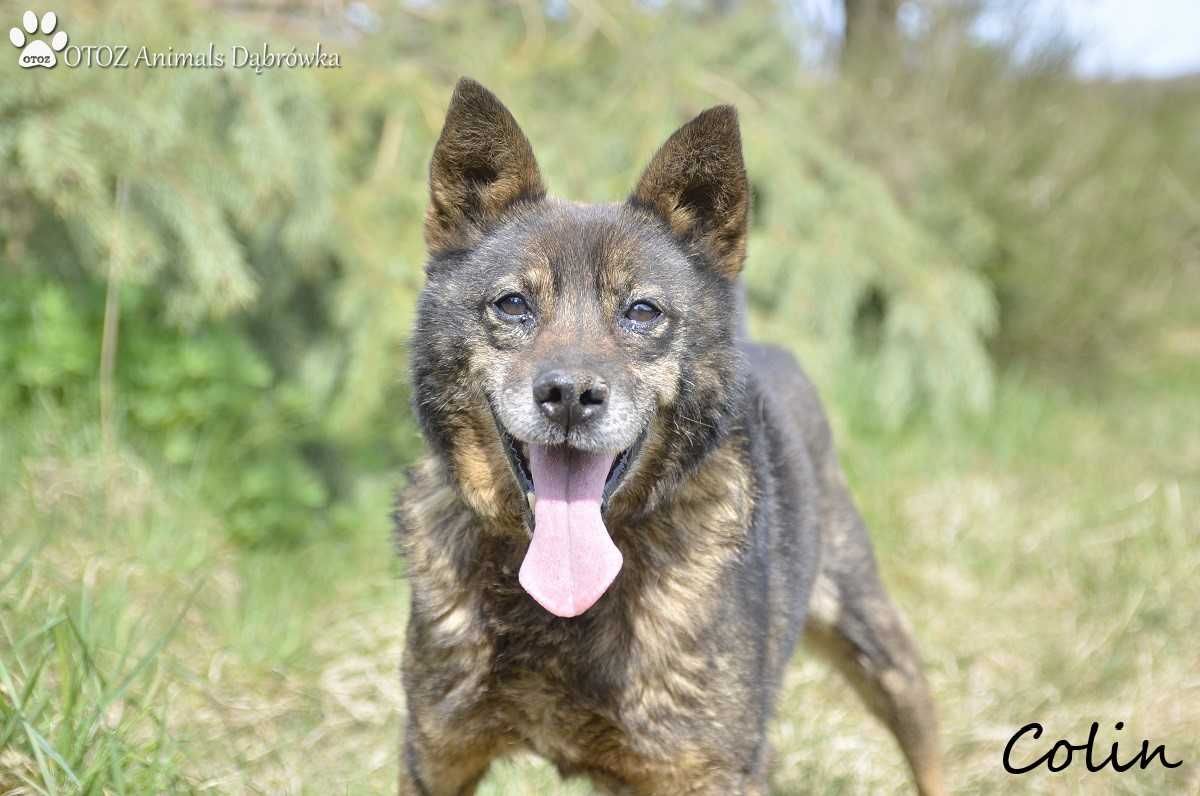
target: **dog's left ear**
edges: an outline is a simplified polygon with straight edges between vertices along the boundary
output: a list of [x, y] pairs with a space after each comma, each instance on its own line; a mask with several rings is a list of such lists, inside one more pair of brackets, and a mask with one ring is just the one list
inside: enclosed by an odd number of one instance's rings
[[528, 140], [507, 108], [487, 88], [465, 76], [456, 85], [441, 133], [434, 150], [430, 167], [430, 201], [425, 220], [425, 239], [430, 253], [435, 254], [473, 246], [485, 229], [496, 221], [508, 207], [520, 200], [536, 200], [544, 197], [545, 192], [539, 168]]
[[687, 250], [699, 250], [722, 276], [732, 280], [740, 271], [745, 258], [749, 192], [743, 159], [737, 113], [733, 106], [723, 105], [705, 110], [674, 133], [654, 156], [629, 200], [631, 204], [648, 208], [663, 220]]

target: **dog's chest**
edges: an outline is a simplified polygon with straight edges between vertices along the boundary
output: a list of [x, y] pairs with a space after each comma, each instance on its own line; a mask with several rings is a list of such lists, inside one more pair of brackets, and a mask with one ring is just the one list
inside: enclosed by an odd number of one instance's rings
[[632, 692], [638, 688], [639, 672], [634, 662], [627, 630], [616, 613], [599, 612], [596, 616], [580, 620], [547, 619], [539, 610], [509, 614], [489, 627], [488, 637], [491, 650], [490, 670], [482, 694], [513, 740], [560, 764], [578, 763], [591, 758], [598, 744], [610, 747], [621, 745], [628, 730], [622, 714]]
[[496, 692], [501, 698], [495, 703], [503, 715], [513, 741], [560, 765], [577, 765], [594, 758], [596, 748], [623, 746], [626, 733], [619, 720], [616, 707], [597, 703], [572, 692], [558, 678], [535, 673], [528, 673], [500, 681]]

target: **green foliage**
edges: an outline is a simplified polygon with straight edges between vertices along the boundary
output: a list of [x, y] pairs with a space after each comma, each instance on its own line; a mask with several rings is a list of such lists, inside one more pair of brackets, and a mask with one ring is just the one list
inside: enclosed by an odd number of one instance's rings
[[[309, 279], [329, 278], [326, 250], [331, 184], [330, 154], [317, 87], [302, 74], [264, 81], [248, 70], [57, 69], [53, 74], [27, 74], [0, 85], [0, 156], [7, 178], [0, 206], [0, 239], [7, 292], [0, 300], [0, 365], [13, 374], [0, 389], [0, 405], [18, 411], [38, 400], [91, 404], [95, 398], [104, 285], [115, 282], [120, 297], [117, 395], [128, 433], [174, 465], [205, 469], [212, 498], [228, 512], [234, 538], [253, 544], [296, 541], [323, 524], [311, 514], [327, 504], [329, 489], [300, 450], [313, 436], [315, 404], [307, 387], [278, 376], [291, 364], [277, 352], [306, 342], [287, 335], [299, 326], [309, 336], [328, 331], [286, 304]], [[101, 8], [84, 4], [60, 11], [92, 41], [167, 41], [179, 51], [237, 37], [236, 28], [178, 5], [165, 18], [142, 4], [124, 3]]]
[[[295, 543], [330, 525], [321, 512], [329, 503], [329, 489], [304, 449], [319, 442], [317, 408], [303, 390], [281, 378], [263, 354], [253, 346], [247, 332], [232, 322], [201, 322], [185, 330], [161, 325], [162, 302], [145, 291], [131, 290], [122, 303], [125, 316], [117, 377], [117, 393], [124, 408], [124, 432], [169, 465], [199, 473], [201, 488], [226, 517], [228, 530], [237, 541], [251, 545]], [[98, 392], [96, 369], [99, 345], [93, 330], [99, 326], [101, 299], [97, 290], [70, 292], [62, 286], [27, 277], [10, 280], [8, 293], [0, 301], [0, 369], [9, 375], [0, 394], [0, 408], [11, 416], [27, 416], [42, 404], [70, 407], [93, 405]]]
[[129, 432], [159, 449], [168, 464], [204, 469], [203, 485], [226, 520], [226, 527], [235, 540], [250, 545], [300, 542], [326, 525], [318, 511], [328, 505], [328, 489], [301, 452], [316, 422], [310, 405], [295, 386], [282, 382], [262, 354], [251, 345], [246, 334], [231, 325], [204, 325], [185, 334], [146, 323], [147, 313], [138, 313], [126, 327], [129, 344], [122, 356], [121, 384]]
[[[78, 68], [6, 79], [0, 86], [0, 162], [6, 166], [6, 200], [0, 206], [8, 256], [30, 268], [59, 273], [77, 271], [103, 277], [115, 272], [125, 281], [154, 285], [166, 297], [172, 321], [185, 322], [250, 306], [261, 290], [250, 254], [275, 249], [300, 263], [320, 253], [321, 233], [328, 210], [328, 161], [321, 140], [321, 107], [311, 82], [299, 79], [258, 80], [251, 70], [178, 70]], [[168, 41], [178, 50], [202, 49], [207, 41], [229, 39], [234, 31], [178, 4], [164, 21], [156, 7], [122, 2], [101, 7], [82, 4], [63, 11], [93, 42]]]
[[90, 331], [87, 319], [77, 313], [65, 288], [52, 283], [10, 279], [0, 300], [0, 372], [6, 375], [0, 384], [0, 411], [13, 411], [30, 404], [36, 394], [49, 394], [61, 399], [74, 394], [93, 374], [99, 351], [96, 340]]

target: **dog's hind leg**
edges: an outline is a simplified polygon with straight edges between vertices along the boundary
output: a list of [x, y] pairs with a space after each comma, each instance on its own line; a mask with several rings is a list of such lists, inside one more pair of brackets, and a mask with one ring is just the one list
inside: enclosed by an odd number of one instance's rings
[[830, 492], [821, 567], [813, 591], [806, 627], [806, 640], [848, 679], [870, 710], [883, 721], [896, 738], [912, 770], [919, 792], [924, 796], [942, 796], [944, 789], [935, 708], [910, 631], [881, 584], [866, 530], [839, 477], [835, 476]]

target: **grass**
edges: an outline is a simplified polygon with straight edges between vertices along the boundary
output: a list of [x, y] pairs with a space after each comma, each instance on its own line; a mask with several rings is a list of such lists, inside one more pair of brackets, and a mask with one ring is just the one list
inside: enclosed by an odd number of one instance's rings
[[[397, 674], [407, 594], [388, 542], [387, 513], [393, 474], [384, 474], [359, 496], [362, 520], [354, 532], [289, 553], [247, 553], [225, 544], [220, 520], [197, 499], [194, 479], [159, 477], [128, 451], [103, 454], [96, 434], [46, 410], [25, 428], [5, 430], [0, 442], [0, 793], [387, 792], [393, 787], [403, 702]], [[950, 783], [955, 793], [1193, 793], [1200, 789], [1200, 665], [1195, 638], [1200, 579], [1200, 427], [1194, 414], [1200, 383], [1183, 356], [1143, 364], [1097, 387], [1070, 390], [1011, 375], [1003, 379], [993, 417], [946, 431], [917, 424], [898, 434], [883, 434], [846, 409], [855, 402], [837, 391], [838, 432], [850, 480], [871, 525], [886, 580], [916, 628], [941, 709]], [[893, 793], [907, 790], [907, 773], [890, 739], [824, 667], [800, 654], [789, 673], [774, 729], [776, 793]], [[1046, 725], [1043, 750], [1057, 737], [1082, 743], [1093, 720], [1100, 723], [1100, 749], [1119, 739], [1124, 759], [1147, 737], [1185, 763], [1179, 769], [1091, 773], [1080, 762], [1061, 774], [1006, 775], [1000, 754], [1011, 733], [1032, 720]], [[484, 794], [589, 792], [580, 782], [562, 786], [544, 763], [523, 758], [495, 767], [482, 789]]]

